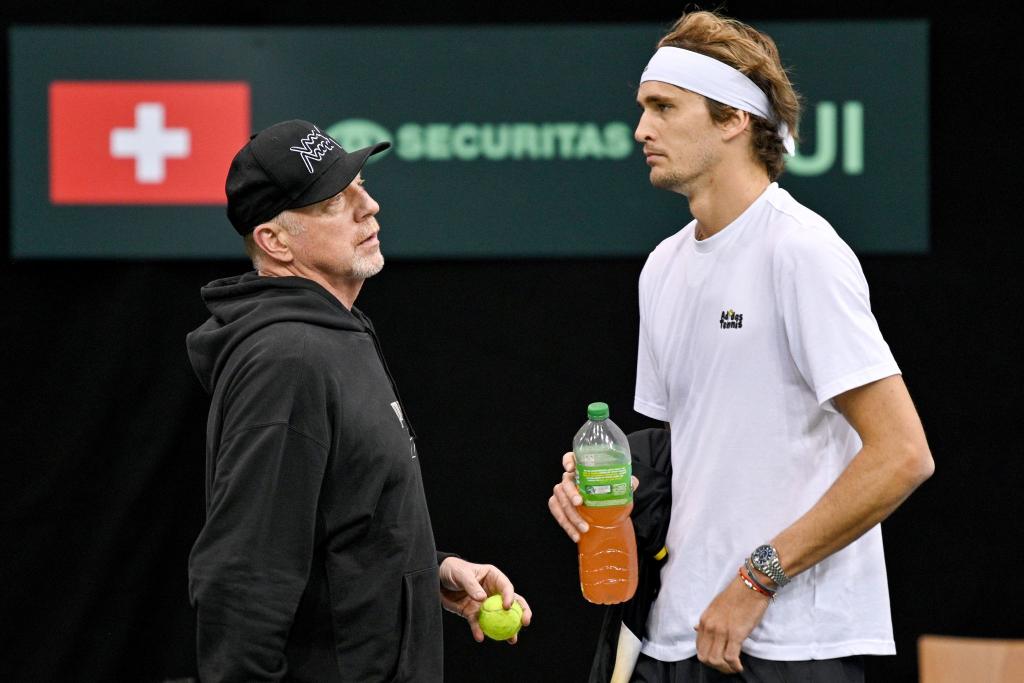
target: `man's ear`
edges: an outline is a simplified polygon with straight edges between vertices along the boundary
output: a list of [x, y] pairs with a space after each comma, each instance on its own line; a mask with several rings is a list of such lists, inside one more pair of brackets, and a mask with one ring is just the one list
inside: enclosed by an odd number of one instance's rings
[[732, 140], [750, 128], [751, 124], [751, 116], [748, 112], [734, 108], [727, 120], [718, 124], [723, 134], [723, 141], [727, 142]]
[[258, 225], [253, 232], [253, 239], [256, 245], [271, 259], [278, 262], [290, 262], [294, 259], [289, 242], [290, 234], [281, 226], [273, 222], [268, 222]]

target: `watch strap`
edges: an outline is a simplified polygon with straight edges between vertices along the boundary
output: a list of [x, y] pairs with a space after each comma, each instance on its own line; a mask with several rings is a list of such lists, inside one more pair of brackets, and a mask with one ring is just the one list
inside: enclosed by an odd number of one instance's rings
[[792, 580], [786, 574], [779, 559], [777, 550], [771, 544], [764, 544], [755, 549], [751, 554], [749, 558], [750, 564], [756, 569], [768, 577], [781, 589]]

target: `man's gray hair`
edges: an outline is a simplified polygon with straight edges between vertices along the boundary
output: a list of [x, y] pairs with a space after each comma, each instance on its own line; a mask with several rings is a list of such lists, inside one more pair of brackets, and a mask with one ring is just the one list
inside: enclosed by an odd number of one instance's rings
[[[266, 222], [271, 222], [283, 227], [290, 235], [296, 235], [305, 231], [306, 227], [303, 222], [294, 215], [285, 210]], [[263, 251], [255, 241], [253, 235], [253, 231], [244, 236], [245, 249], [246, 253], [252, 262], [253, 268], [258, 271], [261, 269], [263, 255]]]

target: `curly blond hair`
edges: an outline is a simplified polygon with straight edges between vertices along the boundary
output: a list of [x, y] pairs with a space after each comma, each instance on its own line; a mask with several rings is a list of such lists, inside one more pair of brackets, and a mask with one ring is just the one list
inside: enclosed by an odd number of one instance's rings
[[[699, 53], [718, 60], [738, 70], [752, 80], [767, 96], [777, 121], [768, 121], [759, 116], [751, 114], [752, 152], [754, 158], [765, 165], [771, 182], [777, 180], [784, 170], [784, 145], [777, 129], [779, 121], [784, 121], [795, 138], [800, 114], [800, 98], [792, 86], [773, 39], [742, 22], [708, 11], [685, 13], [658, 43], [657, 47], [676, 47]], [[736, 111], [733, 107], [705, 98], [709, 113], [715, 122], [724, 122]]]

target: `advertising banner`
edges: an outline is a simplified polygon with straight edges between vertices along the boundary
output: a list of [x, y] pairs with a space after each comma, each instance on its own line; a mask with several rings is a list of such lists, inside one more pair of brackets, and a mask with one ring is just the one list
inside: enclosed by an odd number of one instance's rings
[[[374, 157], [365, 170], [368, 191], [380, 202], [381, 246], [387, 257], [432, 258], [594, 257], [643, 255], [691, 220], [684, 197], [650, 187], [647, 167], [632, 135], [640, 115], [635, 96], [640, 75], [665, 27], [654, 25], [515, 26], [308, 28], [114, 28], [14, 27], [9, 29], [10, 65], [11, 250], [14, 258], [240, 258], [242, 245], [225, 218], [223, 184], [230, 159], [252, 133], [277, 121], [298, 117], [312, 121], [350, 150], [388, 139], [393, 149]], [[798, 147], [779, 183], [805, 205], [824, 216], [858, 253], [920, 253], [928, 251], [928, 27], [925, 21], [759, 23], [776, 41], [804, 104]]]

